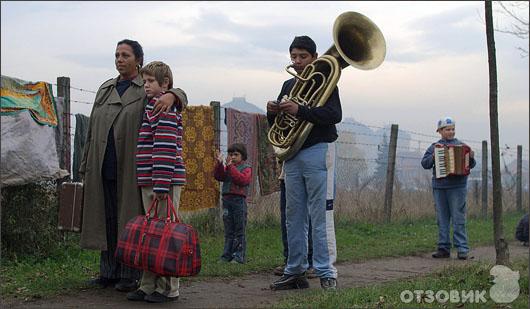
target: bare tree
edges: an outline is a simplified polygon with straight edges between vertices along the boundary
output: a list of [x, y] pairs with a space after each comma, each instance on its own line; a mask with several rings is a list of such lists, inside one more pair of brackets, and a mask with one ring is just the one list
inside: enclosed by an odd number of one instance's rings
[[509, 261], [509, 255], [508, 244], [504, 237], [503, 226], [502, 187], [501, 178], [499, 150], [498, 108], [497, 107], [498, 96], [496, 58], [492, 8], [492, 2], [485, 0], [485, 12], [486, 32], [488, 53], [489, 75], [489, 102], [491, 151], [492, 165], [493, 191], [493, 216], [494, 238], [496, 253], [496, 265], [508, 265]]
[[[513, 35], [520, 39], [527, 40], [529, 36], [529, 24], [528, 15], [529, 1], [496, 1], [500, 8], [498, 12], [508, 17], [511, 21], [511, 27], [508, 28], [504, 27], [501, 28], [495, 27], [495, 31], [508, 34]], [[522, 57], [528, 57], [528, 42], [522, 47], [516, 48], [521, 51]]]

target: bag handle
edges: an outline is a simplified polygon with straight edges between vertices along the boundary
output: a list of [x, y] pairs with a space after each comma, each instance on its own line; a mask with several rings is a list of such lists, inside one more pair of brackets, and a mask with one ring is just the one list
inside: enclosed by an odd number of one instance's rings
[[[167, 195], [167, 199], [166, 208], [167, 212], [166, 219], [166, 223], [173, 222], [181, 223], [179, 222], [181, 222], [179, 217], [178, 216], [174, 207], [174, 205], [169, 195]], [[170, 215], [173, 215], [175, 219], [176, 220], [172, 220], [172, 216]]]
[[[180, 219], [177, 214], [172, 201], [168, 193], [166, 201], [166, 218], [165, 223], [171, 222], [175, 222], [180, 223]], [[149, 219], [151, 216], [151, 212], [154, 208], [154, 217], [158, 219], [158, 201], [157, 199], [153, 199], [149, 208], [149, 209], [146, 214], [146, 219]], [[172, 220], [172, 216], [174, 216], [175, 220]]]
[[158, 217], [158, 201], [157, 199], [153, 199], [149, 208], [145, 215], [147, 219], [150, 217], [151, 212], [153, 209], [153, 207], [155, 212], [154, 214], [155, 216], [153, 217]]

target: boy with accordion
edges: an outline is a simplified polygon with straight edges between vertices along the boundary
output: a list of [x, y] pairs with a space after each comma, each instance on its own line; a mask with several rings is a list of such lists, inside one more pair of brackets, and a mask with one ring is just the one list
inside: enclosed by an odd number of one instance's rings
[[474, 153], [467, 145], [455, 138], [455, 121], [450, 117], [444, 117], [437, 122], [437, 132], [441, 135], [441, 139], [429, 146], [424, 155], [421, 162], [424, 169], [433, 169], [432, 183], [438, 227], [438, 251], [432, 254], [432, 258], [449, 258], [451, 246], [450, 235], [450, 222], [453, 226], [453, 244], [457, 249], [457, 259], [467, 260], [469, 251], [466, 228], [466, 213], [467, 179], [471, 169], [475, 166]]

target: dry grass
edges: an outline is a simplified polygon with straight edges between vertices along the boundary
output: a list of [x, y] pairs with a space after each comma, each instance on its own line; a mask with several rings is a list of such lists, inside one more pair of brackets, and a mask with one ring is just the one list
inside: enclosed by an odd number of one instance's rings
[[[341, 220], [366, 222], [381, 222], [384, 218], [384, 203], [385, 193], [384, 188], [365, 188], [361, 190], [353, 190], [349, 191], [338, 189], [335, 201], [335, 218], [341, 218]], [[393, 192], [392, 213], [392, 220], [412, 220], [431, 217], [435, 217], [435, 211], [430, 180], [416, 190], [405, 190], [396, 185]], [[255, 204], [249, 204], [248, 213], [249, 222], [262, 222], [268, 220], [279, 220], [280, 215], [279, 206], [280, 198], [278, 192], [266, 196], [258, 197]], [[468, 216], [477, 217], [481, 216], [482, 200], [481, 188], [470, 184], [468, 188], [467, 204], [468, 210]], [[516, 199], [514, 190], [503, 190], [503, 210], [508, 211], [516, 210]], [[492, 194], [490, 187], [488, 201], [488, 216], [492, 215]], [[528, 192], [523, 198], [523, 208], [528, 206]]]
[[[385, 195], [384, 182], [371, 181], [373, 183], [365, 184], [358, 189], [348, 190], [337, 188], [335, 203], [335, 218], [346, 221], [369, 222], [383, 222], [385, 217], [383, 212]], [[419, 179], [415, 182], [416, 190], [406, 190], [398, 182], [394, 187], [392, 207], [392, 220], [414, 220], [424, 218], [434, 218], [435, 214], [434, 202], [432, 194], [430, 177]], [[248, 220], [250, 224], [255, 223], [280, 222], [280, 193], [276, 192], [266, 196], [258, 196], [253, 203], [248, 204]], [[469, 217], [481, 217], [482, 197], [481, 186], [469, 181], [468, 186], [467, 204]], [[509, 188], [503, 190], [503, 210], [508, 211], [516, 210], [516, 198], [514, 189]], [[189, 218], [199, 214], [212, 214], [216, 217], [220, 215], [219, 211], [211, 210], [206, 210], [192, 213], [183, 213], [184, 218]], [[488, 217], [492, 215], [492, 195], [490, 187], [488, 201]], [[523, 208], [527, 208], [529, 201], [527, 191], [523, 196]]]

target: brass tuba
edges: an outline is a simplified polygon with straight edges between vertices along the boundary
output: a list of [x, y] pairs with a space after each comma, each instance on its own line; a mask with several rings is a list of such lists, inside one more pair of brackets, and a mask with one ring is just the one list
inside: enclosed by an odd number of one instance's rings
[[[324, 105], [335, 88], [340, 76], [341, 70], [350, 65], [362, 70], [370, 70], [376, 68], [383, 62], [386, 52], [386, 45], [384, 37], [378, 27], [368, 17], [356, 12], [344, 12], [336, 18], [333, 28], [333, 36], [334, 44], [320, 57], [304, 68], [303, 72], [299, 75], [290, 71], [292, 65], [286, 66], [286, 71], [295, 77], [296, 81], [288, 97], [284, 97], [283, 100], [291, 100], [296, 103], [310, 107], [319, 107]], [[272, 145], [279, 160], [284, 161], [293, 157], [299, 150], [305, 141], [313, 126], [310, 122], [301, 120], [289, 114], [280, 111], [268, 133], [268, 139]]]

